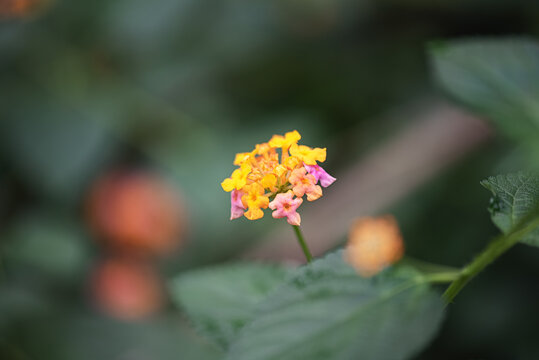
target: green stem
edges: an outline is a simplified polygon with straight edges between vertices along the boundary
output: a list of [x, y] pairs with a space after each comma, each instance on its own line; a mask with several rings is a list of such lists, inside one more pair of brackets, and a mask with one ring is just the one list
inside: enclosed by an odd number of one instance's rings
[[529, 221], [523, 221], [513, 230], [507, 234], [496, 237], [473, 261], [461, 269], [460, 274], [457, 279], [452, 282], [443, 295], [444, 298], [449, 304], [456, 296], [467, 284], [474, 277], [497, 258], [513, 246], [520, 240], [539, 226], [539, 217], [538, 217]]
[[450, 271], [446, 272], [432, 273], [423, 276], [423, 281], [427, 282], [428, 283], [449, 283], [455, 281], [460, 275], [460, 271]]
[[419, 284], [429, 284], [444, 283], [448, 283], [456, 279], [460, 275], [460, 271], [449, 271], [445, 272], [432, 273], [425, 275], [419, 275], [409, 281], [403, 283], [399, 286], [389, 292], [393, 295], [400, 292], [407, 290], [412, 287]]
[[308, 263], [310, 263], [311, 262], [313, 258], [309, 249], [305, 241], [299, 226], [293, 225], [292, 226], [294, 230], [298, 241], [304, 253]]
[[436, 273], [447, 272], [445, 273], [454, 272], [459, 272], [461, 268], [457, 268], [445, 265], [436, 264], [414, 258], [406, 256], [400, 261], [417, 269], [423, 273]]

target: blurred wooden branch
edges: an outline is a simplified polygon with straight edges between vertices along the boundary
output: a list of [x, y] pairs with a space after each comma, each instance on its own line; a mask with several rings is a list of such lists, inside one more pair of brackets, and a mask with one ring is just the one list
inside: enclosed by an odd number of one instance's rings
[[[325, 194], [318, 206], [311, 206], [302, 213], [302, 229], [314, 256], [318, 256], [336, 245], [345, 233], [355, 218], [380, 212], [429, 180], [443, 170], [480, 146], [490, 137], [491, 131], [485, 122], [453, 106], [438, 102], [429, 104], [410, 114], [405, 112], [406, 118], [416, 118], [414, 122], [368, 154], [355, 165], [344, 172], [335, 174], [338, 180], [333, 186], [325, 190]], [[304, 257], [294, 237], [292, 229], [283, 221], [281, 225], [245, 254], [247, 258], [304, 262]]]

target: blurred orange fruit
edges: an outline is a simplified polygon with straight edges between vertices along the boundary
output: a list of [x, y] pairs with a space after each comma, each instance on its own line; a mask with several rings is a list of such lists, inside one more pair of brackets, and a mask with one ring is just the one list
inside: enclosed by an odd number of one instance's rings
[[94, 300], [101, 309], [109, 315], [120, 319], [129, 320], [135, 320], [145, 317], [154, 313], [162, 307], [163, 303], [163, 293], [160, 280], [153, 267], [145, 263], [130, 260], [113, 258], [105, 261], [99, 265], [94, 272], [91, 281], [91, 289]]
[[34, 13], [37, 8], [45, 4], [48, 0], [0, 0], [0, 18], [5, 17], [23, 17], [30, 14]]
[[376, 274], [386, 267], [398, 261], [403, 256], [404, 250], [403, 240], [396, 219], [390, 215], [375, 218], [367, 217], [358, 219], [352, 226], [349, 233], [349, 239], [345, 254], [346, 261], [350, 263], [362, 276], [369, 277]]
[[123, 252], [146, 255], [163, 255], [169, 253], [179, 245], [184, 228], [185, 222], [184, 210], [178, 192], [158, 176], [143, 172], [114, 172], [105, 175], [96, 182], [90, 192], [88, 204], [88, 218], [92, 227], [110, 248]]

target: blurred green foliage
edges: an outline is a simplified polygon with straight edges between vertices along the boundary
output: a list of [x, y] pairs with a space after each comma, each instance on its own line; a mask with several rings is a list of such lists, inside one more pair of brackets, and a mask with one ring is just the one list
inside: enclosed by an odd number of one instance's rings
[[452, 97], [465, 104], [494, 122], [502, 132], [524, 146], [530, 155], [530, 163], [537, 166], [536, 160], [539, 156], [539, 84], [535, 81], [539, 75], [539, 45], [532, 40], [521, 38], [511, 38], [503, 40], [488, 40], [480, 38], [463, 42], [435, 44], [432, 47], [434, 73], [438, 80]]

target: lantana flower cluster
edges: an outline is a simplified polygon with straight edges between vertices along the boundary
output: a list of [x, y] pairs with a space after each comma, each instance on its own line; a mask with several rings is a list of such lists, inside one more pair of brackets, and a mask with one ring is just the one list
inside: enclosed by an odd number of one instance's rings
[[303, 197], [306, 196], [307, 201], [314, 201], [322, 196], [322, 187], [328, 187], [336, 180], [317, 164], [326, 161], [326, 148], [313, 148], [303, 145], [297, 145], [302, 136], [295, 130], [282, 135], [274, 135], [267, 143], [257, 144], [254, 151], [236, 154], [234, 162], [239, 168], [233, 171], [232, 175], [221, 183], [223, 190], [231, 193], [231, 220], [244, 216], [251, 221], [262, 218], [264, 214], [263, 209], [270, 208], [274, 218], [287, 218], [288, 224], [300, 226], [301, 218], [297, 210], [303, 202]]

